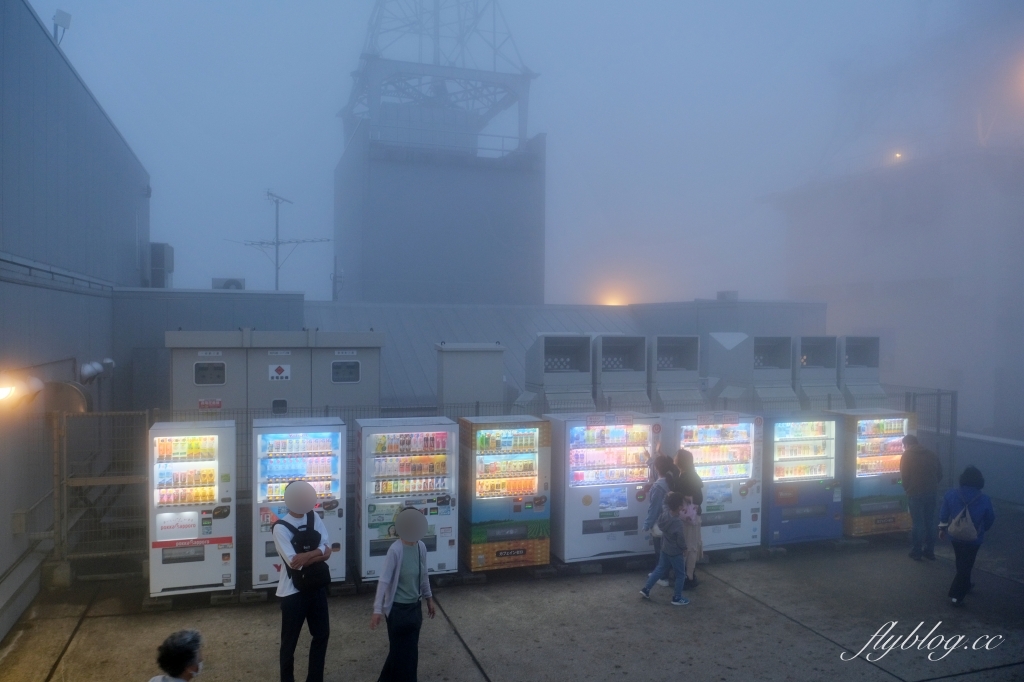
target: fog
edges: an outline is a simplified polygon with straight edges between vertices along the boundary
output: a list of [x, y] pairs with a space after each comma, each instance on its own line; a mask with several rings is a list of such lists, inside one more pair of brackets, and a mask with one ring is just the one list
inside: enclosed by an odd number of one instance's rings
[[[525, 64], [538, 74], [531, 97], [530, 134], [548, 134], [546, 301], [551, 302], [627, 302], [689, 299], [729, 287], [758, 298], [783, 296], [782, 224], [766, 197], [832, 175], [880, 165], [897, 149], [910, 156], [973, 142], [980, 127], [1002, 126], [988, 86], [1006, 75], [1006, 43], [1019, 35], [1021, 13], [1015, 4], [927, 2], [778, 3], [716, 3], [507, 0], [502, 7]], [[268, 188], [296, 202], [282, 209], [282, 238], [333, 237], [333, 172], [344, 145], [337, 113], [347, 99], [372, 4], [370, 0], [292, 4], [264, 2], [120, 2], [96, 0], [33, 0], [46, 24], [59, 6], [74, 18], [61, 46], [150, 172], [152, 240], [171, 242], [176, 250], [175, 286], [205, 288], [213, 277], [246, 277], [249, 288], [273, 288], [273, 270], [265, 255], [235, 242], [273, 237], [273, 206], [263, 195]], [[310, 299], [329, 299], [332, 262], [329, 245], [302, 245], [282, 270], [282, 289], [303, 290]], [[981, 103], [989, 107], [988, 119], [975, 121]]]

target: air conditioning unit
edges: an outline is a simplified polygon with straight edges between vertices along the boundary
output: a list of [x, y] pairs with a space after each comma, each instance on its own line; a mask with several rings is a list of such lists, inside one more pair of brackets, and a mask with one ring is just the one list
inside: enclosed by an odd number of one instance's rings
[[212, 283], [212, 289], [243, 290], [245, 289], [245, 278], [213, 278]]

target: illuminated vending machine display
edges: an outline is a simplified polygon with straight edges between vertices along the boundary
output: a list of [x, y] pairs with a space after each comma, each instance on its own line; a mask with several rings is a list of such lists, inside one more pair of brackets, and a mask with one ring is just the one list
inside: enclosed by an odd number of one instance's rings
[[771, 471], [771, 477], [766, 484], [766, 514], [764, 540], [770, 546], [837, 538], [842, 536], [842, 489], [837, 476], [836, 443], [836, 421], [834, 417], [803, 414], [796, 414], [765, 420], [766, 452], [771, 459], [766, 464], [766, 471]]
[[284, 490], [291, 481], [308, 481], [316, 490], [318, 501], [315, 511], [323, 521], [327, 530], [332, 552], [327, 562], [333, 582], [344, 581], [346, 577], [346, 547], [345, 502], [346, 480], [346, 426], [339, 418], [253, 419], [253, 518], [252, 571], [254, 588], [272, 587], [278, 584], [283, 565], [273, 540], [273, 523], [282, 518], [296, 526], [304, 522], [287, 516], [288, 512], [284, 504]]
[[388, 549], [397, 539], [394, 517], [405, 508], [415, 508], [427, 517], [427, 535], [422, 539], [427, 548], [427, 568], [429, 573], [448, 573], [458, 571], [458, 527], [456, 486], [458, 479], [458, 462], [454, 452], [458, 446], [458, 427], [452, 420], [441, 417], [400, 419], [357, 419], [359, 454], [359, 483], [357, 487], [357, 524], [360, 549], [358, 555], [359, 573], [362, 579], [375, 580], [380, 576]]
[[908, 530], [911, 524], [905, 492], [902, 487], [900, 463], [903, 452], [902, 437], [914, 433], [913, 414], [884, 409], [864, 408], [835, 411], [840, 421], [846, 469], [842, 472], [844, 501], [844, 533], [851, 536], [859, 536]]
[[472, 572], [512, 567], [547, 565], [550, 561], [550, 424], [542, 419], [527, 416], [460, 418], [461, 500], [460, 514], [461, 518], [463, 562]]
[[544, 416], [552, 423], [552, 484], [557, 493], [552, 515], [552, 554], [565, 563], [611, 557], [653, 553], [653, 543], [641, 529], [650, 505], [646, 497], [653, 428], [657, 421], [653, 416], [636, 413]]
[[152, 597], [234, 589], [236, 582], [235, 529], [235, 421], [210, 421], [187, 423], [155, 423], [149, 433], [149, 527], [150, 593]]
[[732, 549], [759, 545], [761, 541], [762, 485], [762, 448], [764, 424], [762, 417], [726, 412], [709, 413], [681, 413], [661, 415], [662, 433], [662, 452], [673, 457], [679, 449], [688, 449], [693, 455], [696, 471], [703, 481], [702, 538], [704, 550]]

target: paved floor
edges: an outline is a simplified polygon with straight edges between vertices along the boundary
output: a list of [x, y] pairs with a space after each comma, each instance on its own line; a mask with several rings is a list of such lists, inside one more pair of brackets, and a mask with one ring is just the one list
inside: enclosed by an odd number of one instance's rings
[[[1024, 680], [1024, 568], [1019, 563], [1024, 517], [1023, 508], [1000, 506], [1000, 521], [980, 556], [975, 589], [965, 609], [952, 609], [943, 598], [953, 571], [950, 558], [917, 564], [906, 557], [907, 548], [899, 538], [791, 548], [786, 553], [702, 566], [702, 580], [687, 607], [670, 607], [671, 590], [658, 587], [649, 603], [639, 598], [644, 571], [609, 570], [599, 575], [568, 575], [536, 580], [517, 575], [490, 575], [487, 583], [437, 589], [441, 613], [423, 626], [420, 680], [518, 682], [529, 680], [912, 680]], [[156, 646], [168, 632], [184, 627], [198, 627], [207, 639], [204, 681], [276, 680], [279, 612], [275, 603], [209, 608], [201, 598], [161, 613], [141, 612], [142, 584], [82, 584], [71, 593], [42, 596], [0, 646], [0, 682], [146, 680], [156, 672], [153, 660]], [[385, 631], [368, 631], [372, 594], [331, 598], [332, 631], [327, 679], [374, 681], [388, 649]], [[956, 644], [942, 660], [929, 661], [927, 648], [894, 649], [879, 660], [840, 660], [855, 655], [887, 621], [897, 621], [889, 635], [907, 635], [921, 622], [920, 636], [937, 627], [929, 640], [937, 657]], [[974, 651], [978, 637], [1003, 636], [1000, 646]]]

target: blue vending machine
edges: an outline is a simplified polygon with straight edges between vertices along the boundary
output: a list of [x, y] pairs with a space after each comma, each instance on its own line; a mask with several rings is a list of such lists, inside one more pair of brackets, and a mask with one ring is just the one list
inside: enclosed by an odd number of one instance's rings
[[765, 450], [769, 461], [764, 471], [771, 472], [767, 488], [765, 531], [763, 535], [767, 544], [771, 546], [838, 538], [843, 535], [843, 494], [839, 474], [836, 417], [804, 413], [796, 413], [765, 419]]

